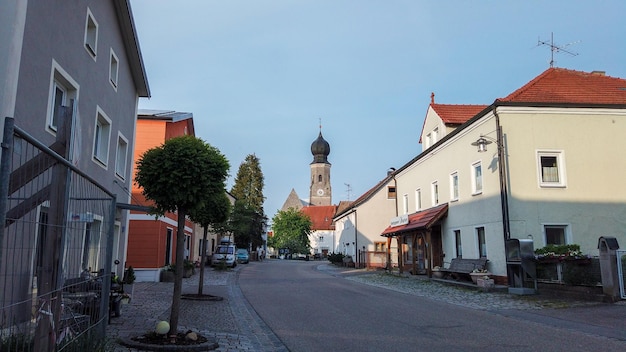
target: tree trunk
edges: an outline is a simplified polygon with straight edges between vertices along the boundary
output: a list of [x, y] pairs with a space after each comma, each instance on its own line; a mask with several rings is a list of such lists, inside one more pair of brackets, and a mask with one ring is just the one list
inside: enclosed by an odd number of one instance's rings
[[204, 226], [203, 241], [203, 243], [201, 247], [201, 256], [200, 273], [199, 278], [198, 295], [203, 295], [204, 275], [206, 256], [207, 239], [208, 235], [208, 225]]
[[180, 208], [178, 210], [177, 241], [176, 242], [176, 258], [174, 287], [170, 318], [170, 329], [169, 336], [175, 338], [177, 334], [180, 309], [180, 304], [182, 292], [182, 282], [184, 266], [184, 242], [185, 236], [184, 232], [186, 215], [186, 209]]

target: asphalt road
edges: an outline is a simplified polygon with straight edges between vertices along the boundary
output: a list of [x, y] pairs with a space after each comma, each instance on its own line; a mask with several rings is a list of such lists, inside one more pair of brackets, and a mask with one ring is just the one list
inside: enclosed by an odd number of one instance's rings
[[247, 267], [239, 275], [239, 285], [245, 297], [261, 318], [292, 352], [320, 351], [621, 351], [626, 350], [626, 341], [611, 337], [604, 327], [603, 333], [590, 327], [587, 331], [584, 322], [578, 322], [573, 326], [561, 326], [558, 321], [550, 317], [538, 318], [535, 314], [527, 312], [511, 312], [507, 314], [473, 309], [355, 282], [317, 269], [319, 262], [269, 260], [259, 265]]

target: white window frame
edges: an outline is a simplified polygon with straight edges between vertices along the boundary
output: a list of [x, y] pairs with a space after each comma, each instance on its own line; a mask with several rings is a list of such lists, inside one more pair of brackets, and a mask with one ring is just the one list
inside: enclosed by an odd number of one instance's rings
[[[477, 195], [482, 194], [484, 187], [484, 176], [483, 178], [484, 173], [482, 169], [482, 165], [481, 161], [477, 161], [471, 165], [472, 185], [472, 195]], [[480, 180], [477, 172], [477, 168], [480, 167]]]
[[92, 159], [98, 164], [106, 168], [108, 163], [111, 134], [112, 125], [112, 121], [102, 109], [98, 105], [94, 126], [94, 135]]
[[96, 61], [97, 54], [98, 34], [98, 23], [89, 8], [87, 8], [87, 13], [85, 27], [84, 41], [84, 45], [85, 49], [92, 58]]
[[109, 80], [111, 84], [115, 91], [117, 91], [118, 84], [119, 68], [119, 59], [111, 47], [110, 54], [110, 61]]
[[416, 204], [416, 211], [420, 211], [422, 208], [422, 194], [421, 189], [417, 189], [415, 192]]
[[[564, 151], [560, 150], [537, 150], [536, 154], [537, 162], [537, 173], [538, 183], [541, 188], [563, 188], [567, 186], [566, 177], [566, 171], [565, 162]], [[558, 182], [550, 181], [544, 181], [543, 174], [542, 161], [542, 157], [556, 157], [557, 166]]]
[[558, 223], [542, 223], [542, 235], [544, 246], [548, 244], [546, 232], [546, 228], [562, 228], [564, 231], [564, 239], [565, 243], [563, 244], [571, 244], [572, 242], [571, 237], [572, 239], [571, 230], [571, 226], [570, 224]]
[[74, 100], [74, 106], [77, 106], [79, 94], [79, 84], [54, 60], [52, 60], [48, 102], [45, 130], [56, 136], [57, 128], [55, 119], [56, 97], [56, 89], [58, 88], [64, 92], [61, 104], [68, 107], [69, 101]]
[[[487, 247], [486, 234], [486, 230], [485, 226], [476, 226], [475, 229], [477, 248], [477, 252], [479, 256], [479, 258], [486, 258], [487, 256]], [[481, 234], [480, 230], [482, 229], [483, 244], [481, 246]], [[480, 252], [482, 248], [484, 250], [484, 254]]]
[[437, 127], [435, 127], [432, 132], [432, 144], [433, 144], [437, 143], [439, 135], [439, 128]]
[[439, 190], [438, 183], [439, 182], [435, 181], [431, 183], [431, 202], [433, 206], [435, 206], [439, 204], [440, 199], [439, 194]]
[[453, 231], [454, 241], [454, 245], [455, 257], [458, 258], [462, 258], [463, 254], [462, 245], [462, 234], [460, 229], [454, 229]]
[[117, 177], [125, 181], [127, 175], [128, 153], [129, 144], [128, 140], [122, 133], [118, 132], [117, 144], [116, 151], [116, 157], [115, 172]]
[[460, 200], [459, 199], [459, 179], [458, 172], [456, 171], [450, 174], [450, 198], [452, 202]]
[[403, 208], [404, 214], [408, 214], [409, 208], [409, 198], [408, 194], [404, 194], [403, 197]]

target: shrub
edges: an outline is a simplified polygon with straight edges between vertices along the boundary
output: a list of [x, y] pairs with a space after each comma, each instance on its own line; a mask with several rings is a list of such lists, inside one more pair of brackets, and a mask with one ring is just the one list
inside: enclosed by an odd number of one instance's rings
[[136, 278], [133, 267], [131, 266], [129, 266], [124, 273], [123, 280], [124, 283], [127, 284], [133, 284], [136, 279]]
[[328, 259], [331, 263], [336, 264], [342, 264], [343, 262], [344, 255], [340, 253], [332, 253], [328, 255]]
[[580, 245], [576, 244], [570, 244], [566, 245], [548, 245], [542, 248], [535, 249], [535, 255], [547, 255], [551, 254], [559, 256], [567, 256], [573, 253], [580, 253]]

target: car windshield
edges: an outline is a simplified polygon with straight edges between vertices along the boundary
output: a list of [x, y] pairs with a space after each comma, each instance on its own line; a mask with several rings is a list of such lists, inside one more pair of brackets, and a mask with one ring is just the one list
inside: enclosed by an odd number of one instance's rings
[[238, 249], [237, 252], [237, 254], [247, 254], [247, 250], [243, 249]]
[[218, 246], [216, 253], [219, 254], [233, 254], [233, 247], [225, 246]]

